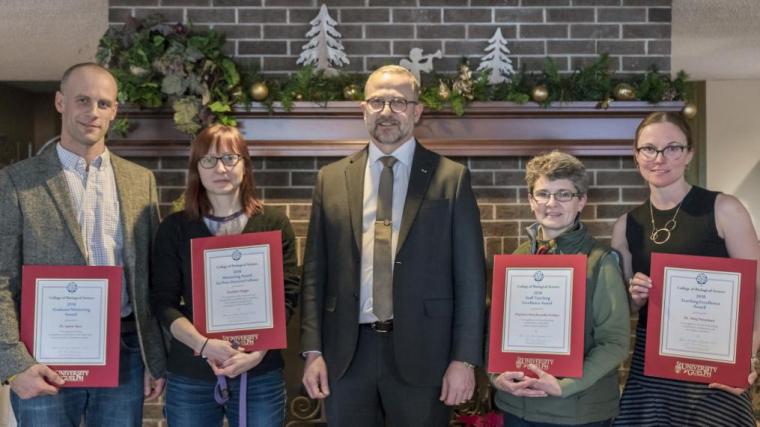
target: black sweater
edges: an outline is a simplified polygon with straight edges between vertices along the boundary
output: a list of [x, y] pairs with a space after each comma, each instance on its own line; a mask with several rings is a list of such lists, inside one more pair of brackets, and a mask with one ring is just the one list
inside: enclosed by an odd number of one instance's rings
[[[191, 239], [212, 236], [202, 219], [191, 221], [184, 212], [177, 212], [165, 218], [158, 228], [152, 259], [150, 297], [152, 309], [162, 324], [168, 329], [177, 318], [184, 316], [192, 322], [193, 317], [192, 308]], [[282, 234], [284, 288], [287, 317], [290, 318], [296, 306], [300, 289], [300, 279], [297, 269], [296, 246], [295, 236], [288, 218], [282, 213], [265, 207], [263, 212], [249, 219], [242, 233], [280, 230]], [[200, 356], [195, 356], [192, 349], [172, 336], [168, 359], [167, 370], [171, 373], [202, 380], [213, 381], [217, 380], [212, 370]], [[283, 367], [283, 360], [279, 350], [270, 350], [260, 364], [250, 370], [254, 375]]]

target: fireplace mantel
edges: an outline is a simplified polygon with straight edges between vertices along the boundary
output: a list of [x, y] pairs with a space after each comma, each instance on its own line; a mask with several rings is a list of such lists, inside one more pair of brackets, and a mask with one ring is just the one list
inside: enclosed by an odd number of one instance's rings
[[[631, 143], [636, 127], [643, 117], [654, 111], [681, 111], [683, 102], [665, 102], [654, 105], [643, 102], [611, 102], [607, 110], [598, 109], [594, 102], [577, 102], [553, 105], [547, 108], [531, 103], [520, 105], [504, 102], [475, 102], [468, 105], [465, 114], [459, 117], [449, 111], [425, 111], [415, 130], [415, 135], [425, 146], [447, 156], [509, 156], [532, 155], [555, 148], [577, 155], [590, 156], [628, 155], [631, 151]], [[290, 112], [277, 105], [271, 114], [261, 103], [234, 111], [252, 156], [344, 156], [357, 150], [367, 142], [367, 135], [358, 102], [343, 101], [324, 104], [296, 102]], [[128, 117], [133, 129], [126, 138], [110, 137], [109, 147], [119, 154], [132, 157], [188, 156], [190, 137], [173, 128], [172, 111], [123, 108], [119, 116]]]

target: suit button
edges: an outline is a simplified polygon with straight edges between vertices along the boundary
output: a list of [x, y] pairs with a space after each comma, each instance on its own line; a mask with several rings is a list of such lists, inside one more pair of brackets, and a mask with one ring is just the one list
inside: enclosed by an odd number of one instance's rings
[[352, 292], [352, 297], [353, 295], [354, 299], [358, 300], [359, 296], [359, 294], [355, 292], [353, 294]]

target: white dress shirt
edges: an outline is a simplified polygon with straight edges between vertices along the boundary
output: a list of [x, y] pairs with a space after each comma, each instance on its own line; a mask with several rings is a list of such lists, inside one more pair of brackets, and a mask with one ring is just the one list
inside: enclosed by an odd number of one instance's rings
[[[378, 188], [383, 165], [379, 159], [387, 155], [376, 147], [374, 143], [370, 142], [367, 162], [365, 170], [363, 194], [363, 223], [361, 265], [360, 302], [359, 323], [371, 323], [379, 320], [373, 313], [373, 276], [375, 224], [377, 205]], [[391, 241], [392, 267], [395, 259], [398, 237], [408, 186], [411, 169], [416, 143], [412, 137], [390, 154], [398, 160], [393, 167], [392, 237]]]

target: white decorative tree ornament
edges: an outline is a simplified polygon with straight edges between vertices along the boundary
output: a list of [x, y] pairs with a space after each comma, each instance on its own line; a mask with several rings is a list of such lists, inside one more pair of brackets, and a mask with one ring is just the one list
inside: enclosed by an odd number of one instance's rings
[[433, 54], [423, 55], [423, 50], [420, 48], [411, 48], [409, 55], [409, 59], [402, 59], [399, 63], [399, 65], [409, 70], [421, 84], [421, 77], [420, 72], [430, 73], [433, 69], [433, 59], [435, 58], [439, 59], [443, 57], [440, 49]]
[[489, 40], [489, 44], [484, 50], [488, 53], [482, 57], [477, 71], [481, 71], [486, 70], [490, 71], [489, 79], [489, 83], [493, 85], [510, 81], [509, 76], [514, 73], [512, 62], [507, 56], [510, 52], [507, 46], [507, 41], [503, 37], [499, 27], [494, 34]]
[[340, 40], [341, 34], [334, 28], [337, 22], [330, 17], [326, 5], [322, 4], [320, 11], [316, 17], [310, 21], [312, 28], [304, 35], [311, 40], [302, 46], [302, 51], [297, 61], [297, 64], [309, 65], [310, 64], [316, 64], [316, 69], [324, 71], [329, 74], [333, 74], [337, 72], [332, 66], [339, 67], [350, 63], [344, 52], [344, 48]]

